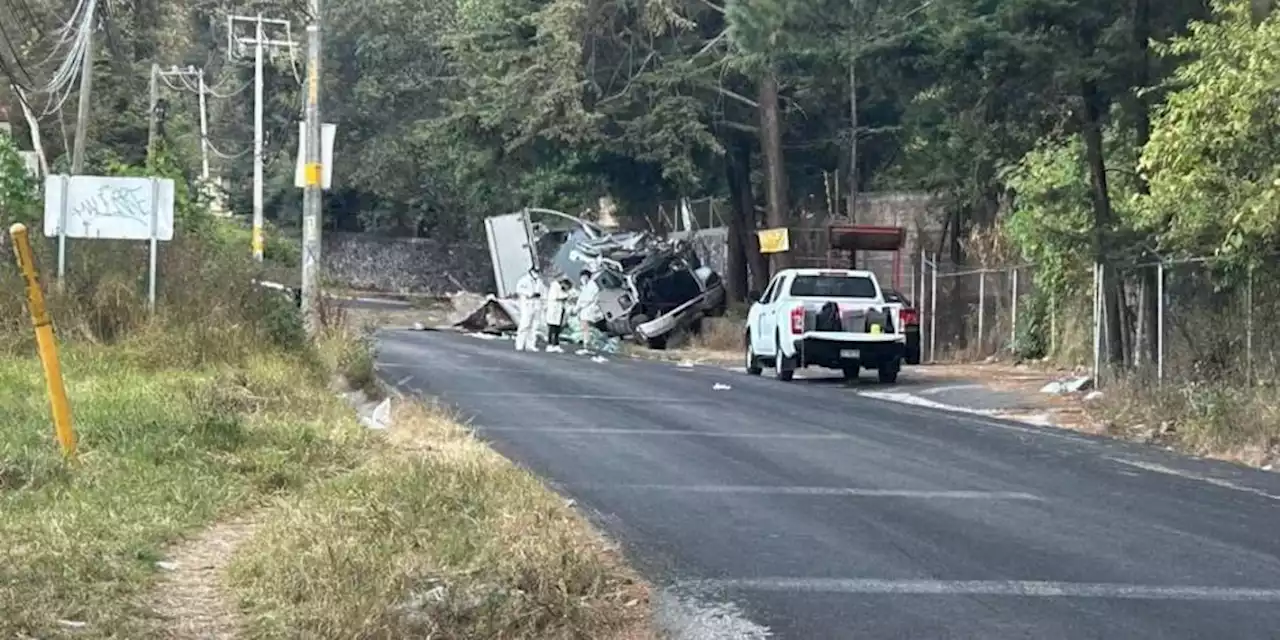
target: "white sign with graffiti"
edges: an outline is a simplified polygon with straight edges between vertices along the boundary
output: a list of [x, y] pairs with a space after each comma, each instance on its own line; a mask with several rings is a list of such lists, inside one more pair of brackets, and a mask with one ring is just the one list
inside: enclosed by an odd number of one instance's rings
[[44, 230], [46, 237], [58, 237], [127, 240], [171, 240], [174, 232], [174, 182], [168, 179], [152, 178], [50, 175], [45, 180]]

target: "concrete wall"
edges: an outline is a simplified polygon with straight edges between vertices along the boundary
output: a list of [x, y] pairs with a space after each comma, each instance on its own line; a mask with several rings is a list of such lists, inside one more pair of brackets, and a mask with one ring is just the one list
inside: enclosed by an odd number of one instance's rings
[[493, 273], [487, 247], [481, 243], [451, 243], [428, 238], [387, 237], [370, 234], [329, 232], [324, 235], [323, 260], [326, 279], [339, 285], [361, 290], [403, 293], [447, 294], [462, 290], [479, 293], [494, 292]]

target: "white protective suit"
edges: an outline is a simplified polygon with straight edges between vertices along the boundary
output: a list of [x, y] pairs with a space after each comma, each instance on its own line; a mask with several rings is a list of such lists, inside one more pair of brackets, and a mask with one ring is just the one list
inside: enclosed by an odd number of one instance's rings
[[544, 304], [544, 322], [549, 325], [563, 325], [566, 317], [567, 303], [571, 293], [557, 281], [553, 281], [547, 288], [547, 292]]
[[515, 347], [517, 351], [536, 350], [539, 303], [544, 292], [543, 282], [537, 271], [531, 269], [517, 282], [516, 290], [519, 306], [519, 317], [517, 321], [517, 331]]
[[599, 307], [598, 301], [600, 290], [595, 280], [590, 280], [582, 285], [578, 296], [575, 310], [579, 320], [582, 334], [582, 344], [585, 350], [591, 348], [591, 336], [592, 326], [602, 318], [603, 314]]

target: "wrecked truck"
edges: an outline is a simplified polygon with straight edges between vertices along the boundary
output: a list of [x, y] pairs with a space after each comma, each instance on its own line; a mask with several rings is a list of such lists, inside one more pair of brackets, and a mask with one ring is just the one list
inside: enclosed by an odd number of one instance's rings
[[608, 335], [622, 337], [653, 348], [664, 348], [669, 338], [680, 330], [698, 333], [703, 317], [722, 315], [727, 304], [721, 276], [703, 264], [691, 242], [660, 237], [644, 231], [611, 232], [588, 221], [549, 209], [526, 209], [519, 212], [487, 218], [485, 224], [499, 298], [513, 297], [517, 280], [535, 263], [548, 278], [567, 278], [576, 283], [582, 270], [590, 273], [591, 280], [599, 289], [599, 305], [604, 317], [596, 327]]

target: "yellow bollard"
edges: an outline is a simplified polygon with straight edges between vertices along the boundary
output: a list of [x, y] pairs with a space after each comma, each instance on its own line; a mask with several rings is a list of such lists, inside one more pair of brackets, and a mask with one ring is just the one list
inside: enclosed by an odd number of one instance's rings
[[72, 425], [70, 409], [60, 368], [55, 337], [51, 320], [45, 305], [44, 295], [40, 285], [26, 226], [20, 223], [10, 226], [10, 232], [18, 264], [26, 281], [29, 310], [35, 330], [38, 353], [44, 369], [49, 400], [57, 438], [66, 457], [74, 459], [76, 451], [76, 438]]

